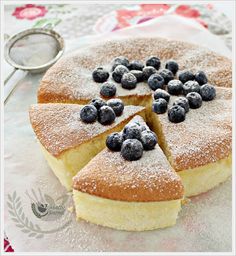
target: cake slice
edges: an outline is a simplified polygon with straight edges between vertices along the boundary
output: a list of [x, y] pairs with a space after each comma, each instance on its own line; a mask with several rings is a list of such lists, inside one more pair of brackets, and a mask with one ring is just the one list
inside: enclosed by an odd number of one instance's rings
[[105, 147], [105, 140], [108, 134], [115, 131], [120, 131], [129, 120], [137, 114], [139, 114], [145, 117], [144, 107], [132, 106], [125, 106], [122, 116], [117, 117], [111, 125], [101, 125], [98, 121], [88, 124], [83, 122], [80, 118], [80, 112], [83, 106], [75, 104], [37, 104], [31, 106], [29, 112], [31, 124], [38, 140], [42, 147], [41, 147], [45, 157], [47, 160], [49, 165], [62, 184], [70, 191], [72, 184], [72, 177], [82, 168], [99, 152]]
[[[167, 113], [158, 115], [153, 112], [152, 119], [152, 126], [157, 134], [158, 132], [160, 144], [173, 168], [177, 171], [181, 178], [185, 188], [185, 196], [193, 196], [205, 192], [223, 182], [231, 175], [232, 169], [231, 159], [232, 147], [232, 112], [231, 108], [232, 102], [232, 89], [216, 87], [216, 97], [213, 101], [204, 102], [200, 108], [196, 109], [191, 109], [186, 115], [185, 121], [180, 123], [171, 123], [168, 119]], [[169, 106], [171, 106], [176, 97], [172, 96]]]
[[[73, 179], [73, 195], [77, 217], [96, 224], [122, 230], [138, 231], [149, 230], [171, 226], [175, 224], [179, 212], [181, 208], [181, 201], [183, 197], [183, 186], [179, 177], [170, 165], [161, 149], [157, 144], [153, 150], [144, 151], [142, 157], [136, 161], [127, 161], [122, 157], [120, 152], [114, 152], [106, 148], [94, 157]], [[136, 116], [129, 122], [137, 122], [142, 125], [146, 124], [140, 116]]]

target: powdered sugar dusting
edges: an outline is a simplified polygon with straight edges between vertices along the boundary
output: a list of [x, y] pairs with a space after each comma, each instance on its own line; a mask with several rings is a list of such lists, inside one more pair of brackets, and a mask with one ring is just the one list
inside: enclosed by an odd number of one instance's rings
[[[170, 59], [174, 59], [179, 63], [180, 70], [189, 69], [193, 71], [204, 70], [208, 77], [210, 82], [218, 86], [227, 87], [231, 87], [232, 83], [231, 64], [230, 60], [207, 49], [184, 42], [175, 41], [158, 38], [134, 38], [132, 39], [123, 39], [111, 41], [93, 46], [79, 51], [69, 56], [63, 58], [52, 67], [48, 71], [42, 80], [39, 90], [38, 95], [39, 102], [80, 102], [88, 101], [95, 97], [99, 97], [100, 84], [94, 82], [92, 78], [92, 70], [100, 65], [106, 68], [110, 71], [111, 67], [110, 63], [116, 57], [121, 55], [125, 56], [130, 60], [139, 60], [144, 62], [150, 56], [158, 56], [161, 60], [163, 69], [165, 62]], [[151, 95], [151, 90], [146, 83], [138, 83], [138, 86], [132, 90], [123, 89], [120, 84], [117, 84], [117, 92], [116, 97], [121, 97], [141, 95]]]
[[83, 106], [75, 104], [55, 104], [44, 104], [32, 105], [30, 109], [30, 120], [36, 135], [38, 139], [41, 143], [52, 155], [57, 156], [66, 150], [78, 146], [83, 143], [115, 127], [123, 122], [126, 122], [136, 114], [141, 112], [145, 108], [136, 106], [125, 106], [124, 110], [122, 115], [116, 118], [114, 122], [110, 125], [102, 125], [97, 121], [91, 124], [87, 124], [80, 120], [80, 111]]
[[[164, 154], [157, 144], [154, 150], [146, 151], [143, 152], [143, 156], [137, 161], [127, 161], [121, 156], [120, 152], [113, 152], [108, 149], [105, 149], [89, 162], [89, 164], [80, 171], [74, 179], [74, 188], [87, 193], [115, 200], [136, 201], [157, 201], [177, 199], [182, 198], [183, 194], [183, 188], [180, 179], [171, 167]], [[131, 121], [137, 121], [140, 123], [145, 123], [140, 117], [136, 117]]]
[[[216, 88], [216, 97], [214, 100], [207, 102], [203, 102], [203, 105], [197, 109], [192, 109], [186, 114], [186, 118], [184, 122], [176, 124], [169, 122], [167, 115], [167, 113], [158, 115], [162, 125], [162, 130], [173, 159], [173, 165], [176, 170], [182, 170], [196, 167], [211, 163], [226, 157], [231, 153], [232, 147], [232, 122], [231, 117], [232, 113], [231, 108], [232, 101], [231, 96], [231, 89], [221, 88]], [[168, 105], [171, 106], [176, 97], [171, 97], [171, 101]]]

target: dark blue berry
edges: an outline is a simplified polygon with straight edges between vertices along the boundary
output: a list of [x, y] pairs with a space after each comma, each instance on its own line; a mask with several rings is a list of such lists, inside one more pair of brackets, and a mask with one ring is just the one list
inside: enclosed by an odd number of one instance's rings
[[168, 117], [169, 121], [175, 123], [179, 123], [185, 120], [185, 109], [182, 107], [178, 105], [174, 105], [176, 106], [172, 106], [168, 111]]
[[116, 116], [120, 116], [122, 113], [124, 109], [124, 105], [122, 101], [123, 100], [117, 99], [111, 99], [107, 101], [107, 105], [111, 107], [114, 111], [116, 115]]
[[115, 95], [116, 93], [116, 87], [114, 83], [110, 82], [106, 82], [101, 86], [100, 93], [101, 95], [105, 97], [111, 97]]
[[200, 85], [206, 84], [208, 81], [206, 74], [202, 71], [198, 71], [195, 75], [195, 79], [199, 84]]
[[154, 98], [155, 100], [161, 98], [165, 99], [168, 103], [169, 102], [170, 96], [170, 94], [166, 91], [162, 89], [157, 89], [154, 93]]
[[133, 161], [137, 160], [141, 158], [143, 153], [143, 148], [142, 144], [139, 140], [135, 139], [127, 139], [127, 140], [123, 142], [121, 149], [121, 154], [124, 159], [129, 161]]
[[98, 98], [94, 98], [96, 99], [91, 99], [93, 100], [89, 103], [92, 105], [96, 107], [98, 111], [102, 106], [103, 106], [107, 105], [106, 101], [102, 100], [104, 99]]
[[132, 70], [141, 70], [141, 72], [144, 67], [143, 63], [139, 61], [135, 60], [133, 62], [132, 60], [129, 64], [129, 69]]
[[191, 71], [185, 70], [181, 72], [180, 72], [178, 77], [179, 79], [183, 84], [190, 80], [194, 80], [195, 76], [194, 75]]
[[129, 60], [123, 56], [118, 56], [120, 57], [116, 57], [112, 62], [112, 72], [118, 65], [122, 65], [128, 67], [129, 65]]
[[204, 84], [206, 85], [201, 86], [200, 91], [200, 95], [202, 96], [202, 100], [206, 101], [210, 101], [214, 99], [216, 95], [216, 90], [214, 86], [209, 84]]
[[138, 122], [133, 122], [138, 125], [141, 131], [141, 132], [148, 129], [147, 126], [143, 125], [139, 125], [141, 124]]
[[127, 67], [123, 65], [117, 65], [113, 72], [112, 71], [112, 76], [115, 82], [120, 83], [121, 81], [121, 77], [122, 79], [123, 74], [130, 72], [129, 71]]
[[195, 92], [199, 93], [200, 91], [200, 87], [197, 81], [190, 81], [192, 80], [185, 82], [183, 85], [183, 91], [184, 95], [186, 95], [191, 92]]
[[136, 77], [137, 81], [137, 82], [141, 82], [145, 80], [144, 79], [143, 71], [137, 70], [131, 70], [130, 73], [134, 75]]
[[131, 73], [126, 73], [122, 76], [121, 83], [122, 87], [126, 89], [134, 89], [136, 86], [137, 82], [137, 78]]
[[150, 150], [154, 149], [154, 148], [157, 143], [157, 137], [155, 133], [151, 131], [150, 131], [147, 130], [142, 132], [141, 140], [144, 150]]
[[103, 68], [101, 67], [99, 67], [95, 69], [92, 74], [93, 78], [95, 82], [101, 83], [105, 82], [108, 78], [109, 77], [109, 73]]
[[83, 122], [90, 123], [94, 122], [97, 118], [97, 110], [95, 106], [91, 105], [86, 105], [81, 109], [80, 113], [80, 117]]
[[121, 149], [122, 144], [123, 142], [123, 138], [121, 133], [115, 132], [111, 134], [107, 137], [106, 141], [106, 145], [110, 150], [115, 151], [120, 151]]
[[168, 104], [166, 100], [162, 98], [159, 98], [154, 101], [153, 102], [152, 107], [152, 111], [158, 114], [162, 114], [166, 112]]
[[155, 68], [157, 71], [160, 67], [161, 63], [159, 58], [157, 57], [150, 57], [146, 62], [146, 66], [151, 66]]
[[137, 124], [133, 122], [132, 122], [128, 124], [124, 127], [123, 132], [123, 138], [124, 140], [129, 139], [136, 139], [140, 140], [141, 138], [141, 132], [140, 125]]
[[166, 62], [165, 68], [169, 70], [175, 75], [179, 69], [178, 63], [173, 60], [170, 60]]
[[178, 95], [182, 93], [183, 91], [183, 85], [181, 81], [176, 79], [169, 81], [167, 85], [167, 89], [170, 94], [174, 95]]
[[199, 108], [200, 106], [201, 108], [202, 102], [202, 98], [200, 94], [196, 92], [191, 92], [187, 94], [186, 97], [188, 100], [190, 108], [195, 109]]
[[145, 67], [143, 68], [143, 72], [144, 80], [148, 80], [148, 79], [151, 75], [156, 73], [157, 71], [154, 67], [150, 66]]
[[114, 121], [116, 117], [115, 113], [111, 107], [107, 106], [103, 106], [99, 109], [98, 114], [98, 120], [100, 123], [105, 125], [110, 124]]
[[163, 77], [161, 75], [157, 74], [152, 74], [148, 79], [148, 83], [149, 87], [153, 90], [159, 89], [163, 89], [164, 87], [165, 82]]
[[177, 98], [174, 102], [173, 105], [178, 105], [184, 108], [186, 113], [189, 111], [189, 103], [187, 98], [183, 97], [181, 97]]
[[158, 74], [162, 76], [164, 78], [165, 84], [168, 84], [168, 82], [174, 79], [174, 76], [172, 72], [168, 69], [163, 69], [159, 71]]

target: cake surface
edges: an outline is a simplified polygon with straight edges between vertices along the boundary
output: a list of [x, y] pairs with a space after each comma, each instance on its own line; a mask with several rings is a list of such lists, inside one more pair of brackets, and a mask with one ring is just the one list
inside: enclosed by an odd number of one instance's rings
[[55, 104], [36, 104], [31, 106], [29, 111], [30, 119], [32, 126], [37, 137], [40, 142], [46, 149], [49, 153], [56, 157], [60, 156], [64, 152], [69, 149], [74, 148], [86, 142], [91, 140], [96, 137], [100, 134], [104, 133], [123, 123], [123, 125], [135, 115], [144, 111], [144, 107], [130, 106], [126, 106], [124, 110], [122, 115], [116, 118], [114, 122], [110, 125], [103, 125], [98, 122], [95, 122], [91, 124], [87, 124], [81, 121], [80, 116], [80, 112], [83, 106], [75, 104]]
[[[153, 201], [162, 201], [179, 199], [183, 197], [183, 187], [180, 178], [172, 168], [160, 147], [157, 144], [153, 150], [145, 151], [140, 159], [136, 161], [128, 161], [123, 158], [119, 152], [114, 152], [106, 148], [90, 161], [73, 179], [73, 189], [93, 195], [114, 200], [142, 202]], [[142, 125], [146, 125], [144, 121], [140, 116], [136, 116], [129, 122], [137, 122]]]
[[[47, 71], [41, 82], [38, 92], [38, 102], [42, 103], [57, 102], [61, 102], [85, 104], [93, 98], [100, 96], [100, 84], [94, 82], [91, 75], [93, 70], [99, 66], [103, 66], [110, 71], [112, 59], [118, 56], [125, 56], [131, 60], [139, 60], [144, 62], [150, 56], [158, 56], [162, 62], [162, 69], [164, 63], [170, 59], [174, 59], [178, 61], [180, 70], [187, 69], [194, 71], [204, 70], [208, 76], [209, 82], [217, 86], [228, 87], [232, 87], [232, 76], [231, 61], [225, 57], [219, 55], [205, 48], [184, 42], [169, 40], [161, 38], [136, 38], [134, 39], [125, 39], [110, 41], [86, 48], [63, 58]], [[131, 90], [123, 89], [118, 83], [116, 97], [120, 98], [128, 105], [146, 105], [148, 100], [151, 96], [152, 90], [144, 83], [139, 83], [135, 89]]]
[[[219, 160], [226, 158], [231, 155], [232, 147], [232, 109], [231, 111], [232, 103], [232, 93], [231, 89], [225, 88], [216, 88], [216, 98], [212, 101], [204, 102], [200, 108], [196, 109], [192, 109], [187, 113], [185, 121], [180, 123], [172, 123], [168, 120], [167, 113], [158, 115], [154, 114], [154, 119], [158, 119], [157, 124], [161, 141], [161, 145], [173, 168], [177, 171], [187, 170], [213, 163]], [[174, 101], [176, 97], [172, 97], [170, 101]]]

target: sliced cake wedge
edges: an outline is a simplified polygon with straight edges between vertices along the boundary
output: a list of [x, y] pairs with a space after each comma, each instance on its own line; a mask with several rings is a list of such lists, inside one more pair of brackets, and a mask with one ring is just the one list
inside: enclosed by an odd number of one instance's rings
[[[177, 171], [181, 178], [185, 188], [185, 196], [193, 196], [207, 191], [224, 181], [232, 174], [232, 162], [231, 164], [232, 153], [232, 90], [227, 88], [222, 88], [216, 87], [216, 98], [211, 101], [204, 101], [199, 109], [191, 109], [186, 115], [185, 121], [180, 123], [173, 123], [168, 120], [167, 113], [163, 114], [152, 114], [152, 127], [159, 136], [160, 144], [173, 168]], [[171, 97], [170, 107], [177, 97]]]
[[75, 104], [37, 104], [30, 107], [29, 114], [32, 127], [40, 144], [45, 157], [47, 160], [49, 165], [62, 184], [70, 191], [72, 184], [72, 177], [82, 168], [98, 153], [105, 147], [105, 140], [108, 134], [115, 131], [120, 131], [126, 123], [130, 121], [137, 113], [145, 117], [144, 107], [132, 106], [125, 106], [122, 116], [117, 117], [111, 125], [101, 125], [98, 121], [88, 124], [83, 122], [80, 118], [80, 112], [83, 106]]
[[[104, 226], [122, 230], [136, 231], [151, 230], [171, 226], [175, 224], [179, 212], [181, 208], [181, 202], [184, 192], [182, 183], [180, 178], [172, 168], [158, 144], [156, 144], [155, 148], [151, 150], [145, 151], [140, 159], [135, 161], [128, 161], [123, 158], [120, 152], [115, 152], [106, 148], [94, 157], [73, 179], [73, 195], [76, 211], [77, 218], [81, 219]], [[142, 125], [146, 123], [140, 116], [136, 116], [130, 122], [137, 122]]]

